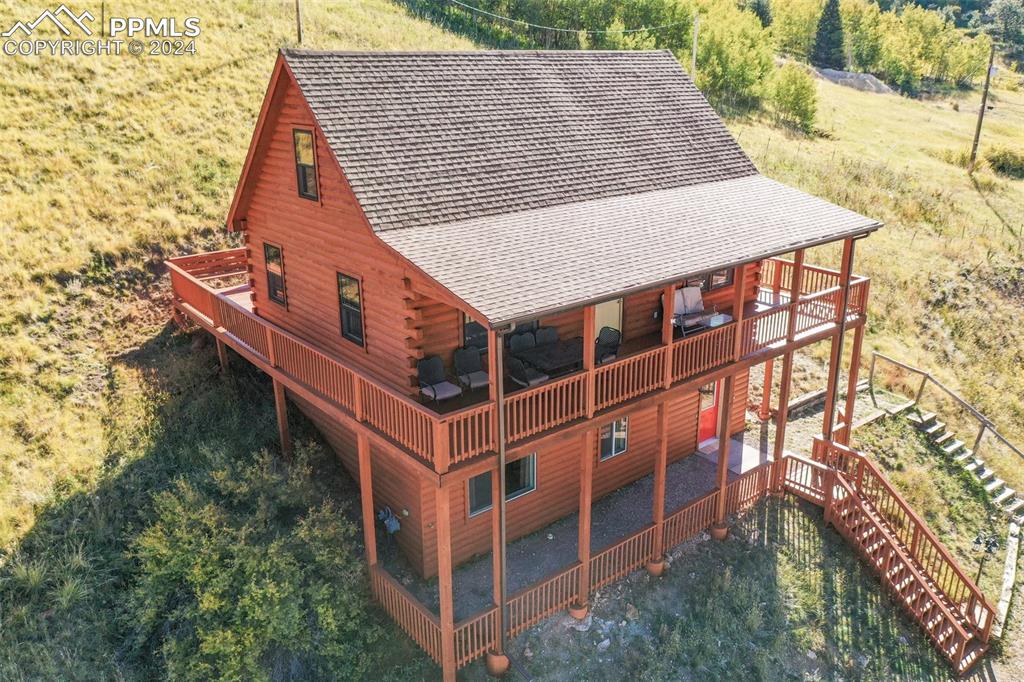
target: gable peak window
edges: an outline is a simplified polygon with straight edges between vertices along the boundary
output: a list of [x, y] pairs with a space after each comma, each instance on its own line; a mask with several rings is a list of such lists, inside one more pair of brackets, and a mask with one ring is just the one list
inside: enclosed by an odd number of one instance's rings
[[265, 242], [264, 247], [265, 266], [267, 281], [268, 297], [273, 301], [283, 306], [287, 305], [283, 259], [283, 249], [279, 246]]
[[313, 133], [309, 130], [293, 129], [293, 136], [298, 193], [300, 197], [318, 201], [317, 179]]
[[337, 280], [341, 321], [341, 332], [343, 337], [360, 346], [365, 346], [365, 341], [363, 327], [363, 312], [360, 281], [353, 277], [337, 272]]

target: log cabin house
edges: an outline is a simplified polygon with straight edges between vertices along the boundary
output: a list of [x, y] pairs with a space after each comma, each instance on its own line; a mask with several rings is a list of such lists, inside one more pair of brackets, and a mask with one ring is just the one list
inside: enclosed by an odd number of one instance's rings
[[[870, 281], [853, 273], [855, 243], [880, 227], [878, 222], [763, 177], [669, 52], [350, 53], [283, 50], [277, 61], [226, 222], [245, 239], [243, 248], [170, 259], [176, 318], [213, 332], [225, 370], [228, 347], [272, 376], [283, 450], [289, 452], [286, 400], [313, 421], [360, 485], [366, 549], [374, 595], [452, 680], [456, 669], [484, 654], [495, 673], [506, 667], [504, 640], [561, 608], [582, 617], [592, 591], [642, 566], [659, 575], [666, 549], [706, 528], [723, 539], [729, 516], [771, 492], [789, 491], [817, 503], [869, 560], [887, 562], [879, 577], [898, 594], [915, 589], [908, 610], [961, 672], [983, 652], [990, 614], [982, 596], [957, 567], [956, 594], [935, 594], [939, 580], [920, 577], [938, 569], [894, 529], [874, 520], [859, 484], [877, 472], [848, 443], [855, 390], [838, 406], [843, 341], [848, 331], [859, 359]], [[795, 350], [820, 342], [831, 345], [824, 423], [811, 460], [783, 452]], [[507, 594], [505, 545], [574, 512], [579, 514], [576, 561], [566, 570], [513, 595]], [[598, 551], [591, 547], [590, 513], [594, 501], [645, 476], [653, 476], [649, 522], [639, 532]], [[777, 408], [766, 390], [757, 411], [777, 424], [775, 441], [749, 471], [729, 472], [732, 437], [745, 429], [749, 373], [762, 370], [769, 388], [781, 360]], [[385, 509], [401, 554], [424, 577], [437, 576], [439, 612], [420, 604], [377, 560], [378, 518]], [[693, 456], [704, 445], [715, 455], [715, 487], [677, 510], [666, 509], [666, 467]], [[453, 568], [491, 553], [495, 602], [477, 616], [454, 621]], [[837, 271], [805, 262], [806, 250], [841, 243], [842, 265]], [[846, 380], [856, 386], [857, 362]]]

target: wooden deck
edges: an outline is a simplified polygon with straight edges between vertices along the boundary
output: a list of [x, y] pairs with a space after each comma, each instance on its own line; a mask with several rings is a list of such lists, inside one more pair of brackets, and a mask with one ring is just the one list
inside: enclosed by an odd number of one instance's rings
[[[496, 449], [495, 404], [484, 391], [478, 391], [480, 402], [452, 403], [453, 411], [440, 412], [385, 384], [253, 313], [246, 285], [219, 286], [244, 270], [244, 249], [237, 249], [168, 260], [176, 309], [266, 369], [307, 390], [404, 449], [438, 473], [445, 473], [452, 466]], [[506, 395], [505, 412], [509, 445], [652, 394], [686, 385], [699, 385], [723, 368], [744, 364], [749, 366], [836, 333], [842, 292], [836, 272], [805, 265], [801, 297], [794, 302], [786, 285], [793, 269], [790, 262], [772, 259], [763, 262], [762, 283], [768, 284], [746, 311], [742, 320], [660, 344], [635, 349], [627, 344], [618, 359]], [[862, 324], [867, 303], [869, 279], [852, 278], [846, 318], [849, 324]], [[793, 339], [786, 338], [791, 314], [796, 316]]]

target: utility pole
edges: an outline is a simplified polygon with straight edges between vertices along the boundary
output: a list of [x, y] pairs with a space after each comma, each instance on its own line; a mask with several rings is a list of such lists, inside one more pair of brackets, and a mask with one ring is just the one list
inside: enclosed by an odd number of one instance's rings
[[295, 10], [297, 26], [297, 40], [299, 45], [303, 44], [302, 43], [302, 24], [300, 4], [300, 0], [295, 0]]
[[979, 111], [972, 147], [969, 165], [968, 172], [972, 173], [975, 167], [981, 131], [984, 117], [987, 106], [987, 100], [989, 92], [991, 75], [994, 63], [995, 47], [994, 41], [991, 47], [990, 56], [986, 73], [984, 85], [982, 102]]
[[694, 14], [693, 32], [691, 66], [690, 76], [695, 82], [696, 76], [697, 50], [698, 43], [699, 21], [699, 14]]

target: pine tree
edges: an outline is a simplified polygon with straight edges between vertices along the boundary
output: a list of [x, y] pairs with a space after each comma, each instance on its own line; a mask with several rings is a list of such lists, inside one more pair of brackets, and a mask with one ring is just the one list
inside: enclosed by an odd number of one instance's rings
[[770, 0], [752, 0], [749, 8], [759, 19], [763, 27], [767, 28], [773, 22], [772, 12], [770, 4]]
[[811, 63], [821, 68], [828, 68], [840, 70], [845, 68], [844, 40], [842, 22], [840, 12], [839, 0], [827, 0], [818, 23], [814, 45], [810, 57]]

